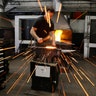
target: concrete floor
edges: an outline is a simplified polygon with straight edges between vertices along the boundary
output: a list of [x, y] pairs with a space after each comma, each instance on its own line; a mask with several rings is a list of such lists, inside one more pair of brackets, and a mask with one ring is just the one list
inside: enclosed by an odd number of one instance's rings
[[[25, 67], [22, 68], [21, 66], [25, 63], [26, 60], [24, 61], [21, 60], [25, 57], [19, 57], [13, 60], [10, 60], [10, 67], [9, 65], [10, 70], [8, 75], [7, 76], [6, 88], [2, 90], [0, 90], [0, 96], [96, 96], [96, 60], [95, 56], [94, 58], [90, 58], [90, 60], [88, 59], [83, 59], [81, 55], [76, 52], [74, 54], [74, 59], [75, 57], [78, 62], [79, 63], [73, 62], [76, 66], [78, 69], [78, 71], [80, 75], [83, 79], [83, 80], [79, 77], [78, 73], [75, 72], [72, 68], [73, 67], [69, 67], [68, 74], [70, 81], [71, 82], [69, 82], [67, 77], [65, 73], [66, 72], [60, 73], [59, 78], [59, 83], [57, 88], [55, 92], [54, 93], [42, 91], [31, 90], [31, 79], [28, 84], [26, 80], [26, 79], [30, 72], [30, 63], [26, 64]], [[21, 73], [23, 73], [21, 77], [22, 78], [18, 80], [20, 81], [17, 81], [16, 86], [15, 83], [13, 87], [13, 83], [17, 80]], [[86, 76], [82, 73], [85, 73], [87, 77], [84, 77]], [[79, 71], [82, 70], [82, 72]], [[83, 91], [84, 89], [85, 91], [85, 92]], [[14, 76], [13, 74], [14, 72]], [[77, 76], [77, 80], [76, 78]], [[95, 86], [93, 86], [94, 84]]]

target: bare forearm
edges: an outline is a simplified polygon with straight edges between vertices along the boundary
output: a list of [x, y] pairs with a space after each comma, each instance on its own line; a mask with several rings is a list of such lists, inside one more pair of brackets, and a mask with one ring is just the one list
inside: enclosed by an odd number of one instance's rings
[[35, 39], [36, 39], [38, 43], [42, 43], [43, 41], [43, 39], [38, 36], [37, 35], [35, 31], [36, 31], [36, 28], [32, 28], [30, 32], [30, 33], [34, 38]]
[[34, 38], [34, 39], [38, 40], [39, 37], [37, 35], [33, 27], [30, 32], [30, 33]]

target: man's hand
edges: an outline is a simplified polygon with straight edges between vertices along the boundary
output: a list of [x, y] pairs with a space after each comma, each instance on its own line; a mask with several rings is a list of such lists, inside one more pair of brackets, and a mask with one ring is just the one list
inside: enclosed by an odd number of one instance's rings
[[37, 41], [39, 43], [43, 43], [43, 38], [38, 38]]
[[55, 42], [54, 42], [52, 42], [52, 46], [54, 46], [55, 48], [56, 44]]
[[46, 41], [50, 39], [51, 37], [48, 35], [47, 37], [43, 38], [43, 41]]

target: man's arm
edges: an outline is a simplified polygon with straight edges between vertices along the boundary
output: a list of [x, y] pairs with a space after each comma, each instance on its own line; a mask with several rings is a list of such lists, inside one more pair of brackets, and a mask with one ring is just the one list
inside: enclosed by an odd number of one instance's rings
[[30, 31], [30, 33], [34, 38], [35, 39], [37, 40], [39, 38], [36, 33], [35, 30], [36, 32], [37, 28], [32, 27]]
[[42, 43], [43, 41], [43, 39], [38, 36], [37, 35], [35, 31], [38, 29], [33, 27], [32, 27], [30, 31], [30, 34], [36, 39], [38, 43]]

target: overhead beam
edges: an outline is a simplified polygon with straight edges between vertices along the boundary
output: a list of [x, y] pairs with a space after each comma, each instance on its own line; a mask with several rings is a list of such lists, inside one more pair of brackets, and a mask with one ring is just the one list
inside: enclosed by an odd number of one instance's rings
[[[20, 1], [16, 0], [12, 0], [11, 2], [18, 2], [16, 1], [21, 2], [39, 2], [36, 0], [18, 0]], [[53, 0], [40, 0], [40, 2], [46, 2], [51, 1]]]
[[62, 1], [62, 7], [63, 5], [62, 10], [63, 11], [67, 11], [71, 12], [78, 11], [85, 11], [92, 12], [96, 12], [96, 2], [86, 1], [74, 1], [70, 0], [72, 1]]

